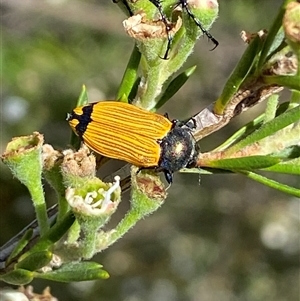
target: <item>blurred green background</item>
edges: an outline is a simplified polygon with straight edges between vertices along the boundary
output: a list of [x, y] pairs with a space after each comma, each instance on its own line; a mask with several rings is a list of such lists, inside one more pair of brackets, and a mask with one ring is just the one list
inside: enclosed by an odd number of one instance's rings
[[[61, 284], [43, 281], [32, 282], [37, 292], [49, 285], [54, 296], [62, 300], [140, 301], [169, 300], [173, 301], [256, 300], [288, 301], [299, 300], [299, 227], [299, 200], [251, 181], [242, 176], [230, 175], [202, 176], [200, 186], [197, 175], [176, 174], [165, 205], [153, 215], [140, 222], [121, 240], [96, 258], [109, 271], [111, 279], [104, 281]], [[122, 29], [123, 12], [111, 1], [25, 0], [2, 0], [1, 7], [2, 34], [1, 111], [1, 133], [0, 148], [1, 154], [12, 137], [30, 134], [35, 130], [45, 134], [45, 141], [61, 150], [68, 146], [71, 131], [65, 119], [67, 113], [74, 107], [83, 83], [87, 86], [90, 100], [114, 99], [134, 43]], [[251, 1], [228, 0], [220, 2], [220, 15], [211, 32], [221, 44], [215, 51], [208, 51], [213, 47], [207, 39], [201, 37], [193, 54], [186, 63], [186, 67], [197, 64], [197, 70], [190, 80], [160, 112], [168, 112], [170, 118], [184, 119], [197, 112], [217, 98], [228, 76], [246, 47], [239, 37], [241, 30], [255, 32], [270, 25], [282, 1], [275, 0]], [[12, 176], [7, 168], [0, 163], [0, 241], [1, 245], [18, 232], [34, 218], [33, 210], [27, 190]], [[201, 141], [201, 148], [205, 151], [211, 150], [237, 130], [242, 125], [264, 110], [265, 104], [261, 104], [236, 119], [225, 128]], [[293, 177], [277, 175], [276, 179], [299, 187], [299, 181]], [[55, 193], [45, 184], [46, 197], [49, 206], [55, 202]], [[121, 219], [129, 205], [127, 195], [116, 215]]]

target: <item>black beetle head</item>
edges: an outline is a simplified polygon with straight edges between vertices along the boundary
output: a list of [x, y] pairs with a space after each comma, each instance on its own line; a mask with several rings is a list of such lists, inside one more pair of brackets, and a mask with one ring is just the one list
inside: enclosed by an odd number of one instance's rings
[[162, 140], [160, 144], [161, 148], [161, 155], [159, 164], [156, 170], [164, 172], [166, 179], [169, 184], [172, 183], [172, 174], [177, 171], [183, 168], [188, 167], [195, 167], [198, 155], [200, 151], [192, 134], [190, 129], [181, 127], [175, 124], [171, 131]]

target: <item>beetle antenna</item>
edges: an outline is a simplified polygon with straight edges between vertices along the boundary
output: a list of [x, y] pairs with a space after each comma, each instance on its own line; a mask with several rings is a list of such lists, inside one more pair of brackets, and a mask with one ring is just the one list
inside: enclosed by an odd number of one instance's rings
[[176, 6], [181, 5], [182, 9], [186, 11], [189, 16], [200, 29], [202, 31], [203, 35], [207, 36], [207, 38], [211, 40], [215, 45], [211, 50], [211, 51], [215, 49], [219, 44], [219, 42], [205, 29], [201, 23], [192, 12], [189, 7], [188, 2], [187, 0], [179, 0], [178, 4]]
[[165, 26], [168, 41], [167, 45], [167, 49], [164, 56], [163, 55], [162, 59], [166, 60], [168, 59], [168, 55], [171, 48], [171, 44], [173, 39], [170, 33], [171, 29], [172, 31], [172, 26], [171, 26], [169, 21], [163, 10], [163, 8], [160, 0], [149, 0], [158, 10], [161, 17], [161, 19]]

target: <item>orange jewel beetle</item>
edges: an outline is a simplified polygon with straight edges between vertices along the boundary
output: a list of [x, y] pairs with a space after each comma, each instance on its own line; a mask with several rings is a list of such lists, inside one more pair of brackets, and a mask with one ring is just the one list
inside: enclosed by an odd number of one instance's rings
[[83, 141], [89, 148], [103, 156], [128, 162], [142, 169], [154, 169], [158, 172], [164, 172], [167, 182], [172, 184], [172, 173], [186, 167], [195, 167], [199, 149], [189, 127], [181, 127], [180, 123], [175, 120], [171, 122], [167, 117], [139, 108], [131, 104], [114, 101], [102, 101], [75, 108], [66, 118], [72, 129]]

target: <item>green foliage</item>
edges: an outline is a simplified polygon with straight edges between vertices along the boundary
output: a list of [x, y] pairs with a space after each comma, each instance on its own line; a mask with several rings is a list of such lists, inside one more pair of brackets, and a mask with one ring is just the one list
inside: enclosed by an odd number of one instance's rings
[[[106, 230], [105, 226], [115, 212], [121, 200], [121, 189], [125, 187], [118, 177], [105, 184], [96, 177], [96, 158], [83, 147], [76, 152], [72, 150], [56, 151], [48, 145], [43, 145], [43, 136], [35, 132], [32, 136], [16, 138], [9, 143], [2, 159], [12, 172], [29, 190], [36, 213], [40, 234], [39, 240], [31, 246], [32, 231], [26, 232], [12, 250], [0, 277], [4, 282], [12, 284], [26, 284], [37, 278], [63, 282], [108, 279], [108, 274], [98, 263], [82, 261], [89, 259], [118, 240], [140, 220], [157, 210], [163, 203], [167, 196], [166, 189], [155, 172], [147, 171], [139, 172], [132, 166], [131, 181], [131, 207], [127, 213], [112, 230]], [[240, 129], [231, 137], [214, 150], [199, 155], [198, 162], [199, 170], [186, 170], [186, 172], [211, 173], [227, 172], [243, 174], [256, 181], [291, 195], [300, 197], [300, 190], [258, 174], [271, 172], [298, 175], [300, 170], [299, 129], [300, 112], [299, 107], [299, 69], [293, 69], [293, 64], [284, 64], [294, 59], [298, 62], [297, 54], [290, 56], [296, 42], [290, 43], [288, 33], [282, 29], [282, 22], [288, 3], [293, 1], [285, 1], [268, 34], [258, 35], [248, 40], [249, 45], [225, 85], [221, 94], [215, 102], [195, 115], [196, 126], [192, 128], [196, 140], [209, 135], [228, 124], [235, 116], [286, 88], [293, 90], [290, 101], [285, 107], [277, 105], [278, 97], [270, 98], [266, 113], [258, 117]], [[162, 60], [168, 43], [164, 23], [152, 21], [157, 12], [155, 7], [147, 0], [132, 2], [130, 8], [135, 14], [142, 7], [145, 13], [138, 24], [131, 20], [131, 25], [143, 25], [134, 34], [127, 28], [136, 43], [116, 96], [118, 100], [131, 102], [149, 110], [155, 110], [167, 102], [185, 83], [195, 71], [195, 67], [188, 68], [178, 75], [175, 74], [183, 65], [192, 52], [199, 37], [202, 33], [195, 23], [184, 11], [180, 14], [169, 9], [170, 1], [165, 1], [163, 7], [168, 19], [172, 21], [172, 41], [168, 59]], [[49, 227], [42, 181], [43, 176], [57, 192], [58, 198], [57, 219], [53, 226]], [[202, 21], [205, 28], [210, 28], [218, 14], [218, 7], [193, 7], [193, 14]], [[80, 105], [87, 103], [89, 99], [84, 85], [77, 104]], [[160, 36], [149, 37], [149, 27], [162, 29]], [[72, 136], [71, 143], [76, 149], [79, 145], [78, 137]], [[52, 50], [59, 59], [61, 49], [56, 48]], [[275, 70], [281, 64], [292, 68]], [[104, 164], [103, 158], [97, 158], [100, 166]], [[19, 68], [17, 64], [11, 67]], [[59, 257], [59, 264], [55, 262]]]
[[102, 269], [102, 265], [94, 262], [73, 262], [62, 265], [58, 270], [51, 271], [44, 273], [36, 273], [33, 275], [37, 278], [40, 278], [55, 281], [61, 282], [82, 281], [86, 281], [98, 279], [105, 279], [109, 278], [109, 274], [104, 270]]

